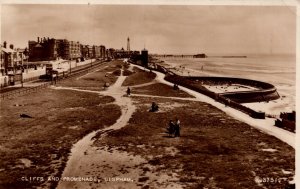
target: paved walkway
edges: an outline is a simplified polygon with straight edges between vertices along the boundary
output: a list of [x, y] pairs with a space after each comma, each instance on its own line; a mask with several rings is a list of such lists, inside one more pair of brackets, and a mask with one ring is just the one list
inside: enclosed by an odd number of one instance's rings
[[[224, 105], [224, 104], [220, 103], [209, 97], [192, 90], [184, 87], [180, 86], [180, 89], [186, 92], [195, 97], [196, 97], [195, 101], [200, 101], [208, 103], [212, 105], [226, 113], [236, 119], [248, 124], [253, 127], [273, 136], [295, 148], [296, 142], [296, 134], [280, 128], [279, 128], [275, 126], [274, 127], [275, 119], [271, 118], [259, 119], [255, 119], [244, 113], [233, 108]], [[159, 72], [154, 71], [157, 75], [156, 80], [161, 83], [171, 86], [175, 85], [165, 80], [164, 81], [165, 74], [163, 74]], [[145, 69], [143, 67], [137, 66], [141, 69]]]

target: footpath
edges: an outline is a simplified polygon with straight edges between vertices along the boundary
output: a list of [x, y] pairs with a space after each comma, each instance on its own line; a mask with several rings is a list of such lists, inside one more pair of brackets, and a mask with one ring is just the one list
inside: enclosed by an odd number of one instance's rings
[[[108, 161], [113, 158], [121, 155], [119, 154], [109, 153], [107, 149], [100, 151], [93, 147], [93, 139], [97, 133], [101, 133], [102, 138], [108, 132], [119, 129], [125, 126], [129, 120], [131, 116], [135, 110], [135, 107], [132, 103], [129, 97], [124, 96], [126, 88], [121, 86], [127, 76], [122, 76], [122, 71], [120, 75], [114, 85], [110, 86], [106, 91], [100, 92], [96, 92], [100, 95], [107, 95], [111, 96], [115, 99], [115, 103], [121, 107], [122, 114], [115, 124], [109, 127], [91, 133], [85, 137], [75, 144], [71, 151], [71, 155], [62, 175], [61, 181], [59, 183], [57, 189], [62, 188], [60, 189], [69, 188], [88, 188], [89, 182], [73, 182], [67, 180], [74, 179], [87, 178], [88, 173], [93, 173], [99, 172], [99, 167], [104, 173], [104, 169], [100, 167], [105, 167], [102, 162]], [[98, 186], [102, 188], [106, 186], [100, 183], [105, 181], [102, 179], [100, 180], [96, 179]], [[79, 89], [66, 88], [62, 88], [64, 89], [75, 90]], [[96, 91], [92, 91], [81, 90], [79, 91], [94, 92]], [[112, 173], [116, 170], [110, 169], [110, 172]], [[109, 172], [105, 171], [106, 178]], [[128, 158], [125, 158], [124, 161], [129, 160]], [[99, 178], [104, 178], [101, 174]], [[119, 167], [118, 165], [114, 165], [115, 167]], [[125, 162], [119, 162], [123, 164]]]
[[[57, 188], [59, 189], [70, 188], [117, 188], [124, 187], [124, 182], [110, 182], [113, 181], [117, 181], [114, 179], [122, 179], [126, 181], [126, 188], [137, 188], [138, 186], [136, 180], [132, 180], [132, 178], [138, 178], [142, 174], [142, 170], [134, 168], [145, 163], [147, 160], [137, 155], [133, 155], [126, 152], [117, 150], [107, 146], [97, 147], [93, 145], [95, 136], [99, 140], [104, 137], [110, 132], [120, 129], [126, 125], [134, 112], [136, 108], [133, 103], [130, 97], [126, 96], [125, 95], [127, 87], [121, 86], [127, 76], [122, 76], [122, 71], [120, 75], [115, 83], [105, 91], [91, 91], [72, 88], [60, 88], [62, 89], [77, 90], [111, 96], [115, 99], [114, 103], [120, 106], [122, 111], [122, 114], [115, 124], [106, 128], [91, 133], [75, 144], [71, 151], [71, 155], [65, 168]], [[281, 140], [295, 148], [295, 135], [289, 132], [272, 126], [273, 121], [268, 119], [264, 120], [256, 120], [232, 108], [223, 106], [224, 105], [213, 100], [208, 97], [186, 88], [180, 86], [180, 89], [197, 98], [164, 97], [160, 96], [139, 94], [134, 94], [131, 96], [138, 97], [165, 98], [176, 100], [182, 100], [206, 102], [225, 112], [229, 115]], [[164, 74], [155, 71], [156, 75], [155, 81], [161, 83], [171, 86], [173, 86], [173, 84], [164, 80]], [[126, 172], [123, 171], [122, 178], [116, 177], [115, 173], [126, 167]], [[177, 177], [164, 175], [165, 181]], [[153, 84], [153, 81], [138, 86], [145, 86]], [[172, 188], [181, 188], [181, 184], [175, 185]], [[137, 67], [143, 69], [145, 68], [134, 65]], [[81, 181], [86, 179], [92, 181]], [[132, 88], [137, 87], [137, 86], [132, 86]]]
[[[258, 129], [268, 134], [276, 137], [277, 138], [293, 147], [295, 150], [296, 140], [296, 134], [280, 128], [274, 126], [274, 119], [270, 118], [260, 119], [255, 119], [244, 113], [233, 108], [226, 106], [225, 105], [214, 100], [206, 96], [187, 88], [181, 86], [180, 88], [184, 91], [196, 97], [197, 100], [208, 103], [223, 111], [229, 115]], [[166, 84], [170, 86], [173, 86], [174, 84], [164, 80], [165, 75], [159, 72], [155, 72], [157, 75], [157, 80], [162, 83]]]

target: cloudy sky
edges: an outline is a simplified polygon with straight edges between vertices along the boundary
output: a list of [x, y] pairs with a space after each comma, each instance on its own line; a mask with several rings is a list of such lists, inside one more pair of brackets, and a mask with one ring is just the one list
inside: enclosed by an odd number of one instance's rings
[[220, 5], [216, 6], [208, 5], [93, 5], [28, 5], [7, 4], [1, 6], [1, 42], [6, 41], [22, 48], [27, 46], [29, 40], [36, 40], [37, 37], [64, 38], [81, 42], [82, 44], [99, 45], [120, 49], [122, 47], [126, 48], [127, 37], [130, 37], [131, 49], [140, 50], [145, 47], [152, 53], [166, 53], [191, 54], [195, 53], [220, 54], [236, 54], [281, 53], [293, 54], [296, 50], [296, 8], [291, 6], [228, 6]]

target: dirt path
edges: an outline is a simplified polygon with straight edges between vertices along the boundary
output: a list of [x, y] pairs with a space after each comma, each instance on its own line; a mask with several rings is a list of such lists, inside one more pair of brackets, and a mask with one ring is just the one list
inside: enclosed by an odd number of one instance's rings
[[[121, 74], [113, 86], [109, 87], [107, 91], [97, 91], [85, 90], [69, 87], [53, 87], [56, 89], [72, 90], [85, 92], [96, 93], [103, 95], [108, 95], [115, 98], [115, 103], [121, 107], [122, 112], [121, 116], [114, 125], [91, 133], [89, 134], [74, 145], [71, 151], [71, 155], [65, 168], [57, 188], [59, 189], [72, 188], [125, 188], [138, 188], [149, 183], [149, 181], [158, 180], [158, 183], [163, 183], [169, 179], [173, 179], [176, 177], [171, 177], [166, 174], [156, 175], [148, 175], [149, 180], [147, 182], [143, 181], [143, 168], [145, 168], [147, 160], [146, 160], [140, 156], [135, 156], [108, 146], [97, 147], [93, 146], [94, 141], [93, 139], [97, 133], [101, 137], [97, 139], [100, 140], [106, 136], [108, 132], [116, 130], [126, 126], [131, 116], [135, 112], [135, 107], [130, 98], [124, 95], [127, 87], [122, 87], [122, 84], [127, 77]], [[173, 184], [171, 188], [181, 188], [180, 185]], [[150, 96], [148, 97], [161, 98], [160, 96]], [[136, 96], [147, 96], [149, 95], [133, 95]], [[187, 99], [191, 101], [196, 99]]]
[[[125, 153], [121, 153], [106, 146], [102, 148], [97, 148], [93, 147], [93, 137], [99, 132], [101, 133], [101, 137], [105, 137], [106, 133], [124, 127], [127, 123], [135, 110], [135, 106], [131, 102], [130, 98], [124, 96], [126, 87], [120, 87], [126, 78], [126, 76], [120, 76], [116, 82], [106, 91], [100, 92], [61, 87], [56, 89], [65, 89], [97, 93], [105, 95], [109, 95], [115, 98], [115, 103], [121, 107], [122, 114], [115, 124], [109, 127], [91, 133], [75, 144], [71, 151], [71, 155], [62, 176], [57, 188], [99, 188], [99, 187], [103, 188], [107, 186], [106, 182], [113, 183], [114, 187], [118, 187], [123, 185], [123, 182], [114, 182], [110, 181], [114, 178], [114, 173], [123, 165], [131, 165], [132, 167], [143, 162], [143, 159], [135, 156], [131, 156]], [[136, 184], [129, 179], [138, 177], [139, 172], [132, 172], [129, 174], [125, 175], [121, 178], [127, 178], [130, 187]], [[87, 179], [86, 181], [82, 181], [83, 179]], [[66, 180], [73, 180], [74, 181], [68, 181]]]

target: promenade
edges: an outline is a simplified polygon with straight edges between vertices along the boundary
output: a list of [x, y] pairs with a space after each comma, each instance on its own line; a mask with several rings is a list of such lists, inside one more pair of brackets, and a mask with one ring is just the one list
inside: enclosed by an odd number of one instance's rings
[[[5, 152], [7, 156], [2, 156], [1, 162], [5, 171], [0, 172], [0, 179], [7, 181], [0, 186], [39, 186], [43, 188], [55, 187], [60, 188], [202, 188], [276, 188], [286, 186], [288, 182], [293, 180], [295, 172], [295, 149], [287, 141], [283, 142], [277, 138], [250, 126], [245, 116], [238, 114], [229, 108], [193, 91], [180, 87], [180, 90], [173, 90], [172, 85], [163, 80], [163, 73], [149, 72], [132, 65], [128, 66], [121, 61], [113, 61], [88, 74], [62, 81], [55, 85], [30, 96], [18, 97], [14, 101], [8, 100], [1, 104], [1, 108], [5, 110], [0, 118], [3, 140], [1, 149], [13, 149], [10, 151], [2, 150], [0, 155]], [[178, 117], [182, 125], [180, 138], [171, 138], [165, 133], [168, 122]], [[26, 174], [28, 179], [34, 172], [45, 179], [43, 182], [30, 182], [19, 179]], [[268, 183], [262, 182], [266, 175], [270, 178], [280, 178], [280, 183]], [[159, 111], [154, 113], [149, 111], [152, 102], [156, 102], [159, 106]], [[25, 113], [34, 117], [30, 119], [17, 118], [20, 113]], [[128, 85], [133, 93], [129, 96], [125, 95]], [[259, 125], [269, 128], [264, 121]], [[111, 84], [108, 88], [103, 87], [105, 83]], [[46, 180], [49, 176], [53, 176], [51, 180]], [[24, 164], [24, 159], [31, 164]], [[24, 167], [22, 172], [17, 167]], [[8, 116], [16, 118], [8, 120]]]

